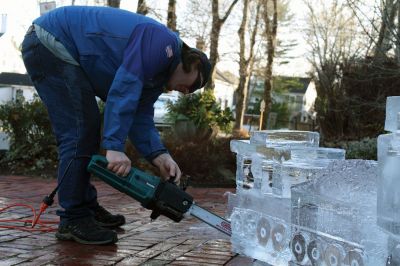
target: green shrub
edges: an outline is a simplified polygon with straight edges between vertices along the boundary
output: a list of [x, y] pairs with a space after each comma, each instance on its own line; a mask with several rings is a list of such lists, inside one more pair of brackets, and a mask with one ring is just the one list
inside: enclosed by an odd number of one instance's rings
[[0, 160], [0, 164], [12, 172], [16, 172], [21, 173], [49, 168], [54, 170], [57, 159], [57, 152], [56, 143], [46, 109], [44, 105], [36, 95], [33, 101], [28, 102], [21, 98], [14, 102], [9, 102], [0, 106], [0, 119], [2, 126], [2, 130], [10, 136], [10, 150], [6, 152]]
[[[224, 138], [218, 137], [214, 139], [210, 139], [199, 142], [183, 142], [178, 140], [168, 132], [162, 132], [161, 136], [164, 143], [169, 152], [179, 166], [182, 171], [183, 175], [190, 175], [189, 184], [196, 186], [224, 186], [235, 187], [236, 155], [230, 151], [230, 138]], [[159, 175], [158, 169], [149, 163], [140, 156], [132, 145], [128, 142], [126, 146], [126, 154], [131, 160], [133, 166], [155, 175]]]
[[177, 102], [168, 104], [168, 120], [173, 123], [174, 123], [183, 116], [194, 122], [195, 125], [199, 128], [215, 127], [216, 125], [221, 130], [227, 133], [230, 133], [232, 129], [233, 114], [229, 108], [222, 110], [219, 104], [217, 103], [212, 91], [207, 90], [202, 93], [198, 93], [192, 94], [179, 98]]
[[346, 159], [356, 159], [373, 160], [377, 160], [377, 142], [376, 138], [365, 138], [359, 141], [350, 141], [348, 142], [348, 146], [346, 150]]
[[346, 150], [346, 159], [356, 159], [373, 160], [377, 160], [377, 138], [365, 138], [358, 141], [347, 141], [329, 142], [322, 144], [322, 146], [331, 147], [336, 147], [341, 148]]

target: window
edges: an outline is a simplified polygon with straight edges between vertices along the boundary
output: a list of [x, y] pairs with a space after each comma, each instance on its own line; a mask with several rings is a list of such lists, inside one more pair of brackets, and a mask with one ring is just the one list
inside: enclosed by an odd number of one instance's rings
[[18, 102], [23, 102], [24, 100], [23, 90], [21, 89], [17, 89], [15, 92], [15, 101]]

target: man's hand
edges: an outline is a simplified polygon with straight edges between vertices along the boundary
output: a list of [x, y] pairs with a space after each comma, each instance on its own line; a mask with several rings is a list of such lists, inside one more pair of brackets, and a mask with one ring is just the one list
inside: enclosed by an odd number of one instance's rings
[[163, 153], [165, 154], [161, 154], [154, 159], [152, 160], [153, 164], [159, 168], [161, 176], [164, 180], [168, 180], [172, 177], [175, 177], [174, 182], [179, 185], [179, 181], [181, 177], [181, 171], [178, 165], [177, 164], [168, 153]]
[[127, 176], [131, 169], [131, 162], [129, 158], [122, 152], [110, 150], [107, 150], [106, 154], [106, 158], [108, 162], [108, 164], [107, 168], [115, 173], [120, 176]]

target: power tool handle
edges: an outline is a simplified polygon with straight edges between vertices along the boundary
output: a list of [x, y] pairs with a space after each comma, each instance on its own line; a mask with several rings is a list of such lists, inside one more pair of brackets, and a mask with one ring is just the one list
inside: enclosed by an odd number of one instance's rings
[[96, 156], [92, 157], [92, 160], [99, 165], [103, 167], [107, 168], [108, 162], [106, 158], [107, 157], [101, 156]]

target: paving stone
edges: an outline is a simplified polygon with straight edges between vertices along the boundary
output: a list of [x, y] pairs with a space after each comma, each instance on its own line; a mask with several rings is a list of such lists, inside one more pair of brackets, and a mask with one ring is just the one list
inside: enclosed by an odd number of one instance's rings
[[[119, 241], [115, 245], [101, 246], [82, 245], [71, 241], [60, 241], [55, 238], [54, 233], [26, 232], [10, 229], [0, 229], [0, 262], [10, 265], [17, 263], [27, 266], [50, 265], [194, 265], [222, 265], [226, 263], [232, 263], [240, 257], [232, 253], [229, 238], [211, 227], [192, 217], [186, 218], [179, 223], [174, 222], [165, 217], [159, 217], [156, 221], [150, 222], [150, 211], [145, 209], [136, 201], [125, 195], [114, 190], [103, 182], [95, 181], [94, 184], [98, 191], [98, 200], [105, 207], [114, 213], [120, 213], [126, 216], [127, 224], [117, 230]], [[45, 180], [20, 176], [2, 176], [0, 180], [1, 202], [0, 207], [4, 207], [8, 204], [19, 202], [30, 204], [37, 207], [43, 198], [56, 184], [56, 180]], [[226, 206], [226, 199], [222, 196], [227, 189], [211, 188], [189, 188], [187, 192], [195, 197], [196, 203], [223, 216]], [[18, 209], [9, 212], [0, 214], [0, 219], [7, 219], [11, 217], [30, 217], [30, 210]], [[41, 218], [47, 220], [57, 221], [59, 217], [54, 214], [58, 208], [56, 201]]]
[[0, 247], [0, 252], [5, 252], [18, 254], [22, 253], [26, 253], [29, 252], [28, 250], [16, 248], [4, 247]]
[[[169, 264], [169, 265], [182, 266], [205, 266], [212, 265], [208, 263], [204, 263], [189, 261], [174, 261]], [[243, 266], [245, 265], [240, 265]]]
[[188, 253], [184, 254], [186, 255], [177, 258], [176, 261], [189, 261], [194, 262], [205, 263], [221, 265], [222, 265], [229, 260], [223, 259], [216, 259], [208, 258], [207, 254], [205, 254], [202, 256], [192, 256]]
[[64, 257], [59, 257], [58, 254], [45, 254], [45, 255], [38, 257], [37, 258], [28, 260], [20, 264], [17, 265], [20, 266], [29, 266], [48, 265], [55, 265], [56, 261], [58, 261], [64, 259]]
[[18, 255], [18, 257], [23, 258], [29, 259], [31, 260], [35, 258], [39, 258], [38, 257], [46, 255], [49, 252], [45, 250], [40, 249], [42, 250], [35, 250], [28, 253], [23, 253]]
[[237, 257], [234, 257], [224, 265], [227, 266], [240, 266], [249, 265], [253, 265], [253, 259], [245, 257], [239, 256], [235, 256]]
[[0, 251], [0, 259], [11, 257], [18, 255], [20, 254], [17, 253], [10, 252], [4, 251]]
[[6, 242], [0, 242], [0, 247], [2, 247], [7, 248], [5, 247], [14, 248], [29, 250], [27, 251], [41, 249], [46, 246], [38, 245], [33, 245], [28, 242], [24, 242], [25, 238], [19, 238], [18, 240]]
[[135, 256], [147, 258], [151, 258], [160, 254], [164, 251], [176, 246], [175, 244], [169, 244], [161, 243], [149, 249], [144, 250], [135, 254]]
[[166, 240], [170, 243], [181, 244], [186, 241], [187, 241], [187, 237], [183, 237], [183, 236], [181, 237], [177, 236], [179, 237], [174, 236], [176, 237], [171, 237]]
[[131, 254], [132, 255], [136, 253], [146, 249], [148, 247], [141, 247], [126, 245], [119, 245], [118, 243], [118, 252], [121, 253]]
[[14, 257], [9, 257], [11, 258], [1, 259], [0, 260], [0, 266], [6, 266], [15, 265], [23, 262], [27, 260], [26, 258]]
[[136, 265], [140, 265], [145, 262], [146, 262], [147, 258], [139, 257], [131, 256], [133, 257], [129, 257], [125, 258], [121, 261], [116, 264], [118, 266], [126, 265], [129, 266]]
[[65, 258], [61, 260], [59, 260], [57, 261], [57, 265], [69, 266], [82, 265], [114, 265], [115, 263], [114, 261], [108, 260], [103, 260], [95, 258], [89, 259], [83, 259], [79, 258], [77, 259]]
[[231, 254], [211, 254], [209, 252], [199, 251], [191, 251], [187, 253], [184, 255], [194, 257], [204, 258], [204, 257], [206, 253], [207, 258], [221, 260], [227, 260], [231, 258], [232, 257]]
[[183, 255], [193, 249], [193, 246], [189, 245], [179, 245], [179, 246], [172, 248], [167, 251], [162, 253], [156, 257], [154, 259], [171, 261]]
[[196, 246], [201, 244], [205, 242], [204, 240], [194, 239], [189, 239], [185, 241], [184, 244], [187, 244], [196, 245]]
[[139, 265], [144, 266], [157, 266], [166, 265], [170, 263], [172, 261], [160, 260], [152, 259], [150, 260], [145, 262]]
[[4, 235], [5, 236], [1, 236], [0, 239], [0, 244], [8, 242], [21, 238], [20, 236]]

